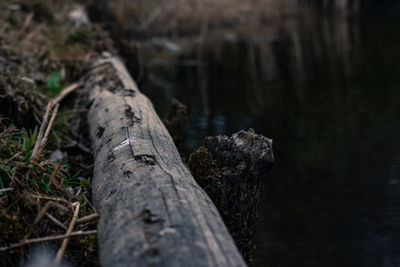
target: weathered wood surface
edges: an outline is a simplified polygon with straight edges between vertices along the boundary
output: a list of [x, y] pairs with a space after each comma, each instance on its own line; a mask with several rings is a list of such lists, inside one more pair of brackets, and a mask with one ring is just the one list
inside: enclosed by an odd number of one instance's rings
[[123, 65], [117, 58], [110, 57], [97, 64], [95, 73], [86, 80], [85, 86], [91, 89], [90, 97], [91, 101], [88, 119], [95, 161], [92, 189], [95, 206], [100, 215], [98, 240], [100, 248], [100, 259], [102, 266], [244, 266], [246, 265], [216, 208], [208, 196], [197, 184], [188, 170], [184, 165], [168, 132], [156, 114], [150, 101], [140, 92]]
[[232, 235], [239, 249], [249, 265], [254, 265], [256, 223], [257, 221], [257, 212], [261, 197], [263, 187], [267, 176], [272, 167], [274, 160], [272, 149], [272, 140], [256, 133], [251, 129], [233, 134], [229, 139], [227, 136], [207, 137], [203, 146], [191, 154], [188, 165], [195, 179], [211, 198], [213, 202], [217, 207], [228, 229]]

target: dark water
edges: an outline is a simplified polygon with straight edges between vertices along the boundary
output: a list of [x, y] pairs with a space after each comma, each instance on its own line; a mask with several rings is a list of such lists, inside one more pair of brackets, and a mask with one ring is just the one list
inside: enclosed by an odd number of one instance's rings
[[400, 266], [400, 20], [392, 17], [375, 17], [357, 21], [316, 18], [301, 19], [276, 25], [273, 31], [260, 29], [250, 36], [227, 34], [219, 39], [207, 40], [203, 43], [193, 41], [192, 48], [180, 53], [166, 53], [145, 59], [148, 77], [143, 89], [152, 99], [161, 114], [165, 114], [167, 98], [175, 97], [188, 106], [190, 119], [187, 132], [186, 152], [197, 148], [205, 135], [231, 134], [241, 129], [252, 128], [274, 140], [275, 166], [265, 185], [265, 196], [260, 208], [257, 261], [257, 266]]

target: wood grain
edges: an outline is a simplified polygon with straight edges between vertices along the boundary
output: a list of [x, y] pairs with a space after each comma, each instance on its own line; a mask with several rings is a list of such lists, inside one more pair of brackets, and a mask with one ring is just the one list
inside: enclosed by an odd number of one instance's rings
[[91, 90], [88, 120], [95, 159], [94, 174], [92, 189], [94, 203], [99, 214], [98, 237], [100, 249], [100, 258], [102, 266], [242, 266], [246, 265], [215, 206], [207, 195], [199, 186], [183, 163], [170, 135], [160, 120], [148, 98], [141, 93], [119, 59], [114, 57], [108, 57], [94, 66], [102, 69], [89, 76], [85, 82], [85, 87]]

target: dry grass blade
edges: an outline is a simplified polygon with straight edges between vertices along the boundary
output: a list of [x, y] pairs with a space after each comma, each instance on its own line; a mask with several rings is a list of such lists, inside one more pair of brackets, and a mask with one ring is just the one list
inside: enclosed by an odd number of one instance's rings
[[48, 184], [49, 188], [52, 184], [54, 179], [58, 173], [60, 169], [66, 158], [66, 157], [65, 153], [57, 165], [52, 173], [52, 174], [49, 180]]
[[31, 244], [36, 243], [51, 241], [63, 239], [89, 235], [97, 234], [97, 230], [90, 230], [92, 231], [88, 231], [82, 232], [84, 231], [79, 231], [73, 232], [69, 234], [59, 235], [46, 237], [31, 239], [25, 240], [7, 247], [0, 247], [0, 252], [4, 252], [22, 247], [23, 246]]
[[56, 225], [64, 229], [65, 230], [67, 230], [67, 227], [54, 217], [50, 214], [47, 212], [46, 211], [45, 216]]
[[25, 20], [23, 25], [19, 31], [17, 35], [19, 39], [22, 35], [23, 35], [30, 24], [31, 23], [34, 16], [34, 12], [30, 12], [27, 16]]
[[57, 103], [52, 113], [52, 116], [49, 122], [44, 136], [42, 140], [40, 140], [39, 152], [37, 153], [40, 155], [47, 141], [48, 137], [49, 134], [55, 119], [59, 109], [59, 104]]
[[[80, 204], [81, 203], [77, 202], [73, 205], [77, 205], [76, 206], [73, 217], [66, 233], [66, 235], [67, 235], [71, 234], [73, 230], [76, 223], [77, 217], [79, 213], [80, 208]], [[55, 261], [56, 264], [59, 264], [64, 254], [69, 241], [69, 238], [65, 238], [60, 248], [57, 253]]]
[[25, 240], [29, 238], [32, 233], [35, 226], [41, 219], [47, 211], [50, 206], [50, 202], [47, 202], [45, 205], [39, 212], [35, 219], [28, 232], [24, 237], [23, 240]]
[[76, 223], [78, 224], [88, 222], [96, 219], [100, 217], [99, 214], [95, 213], [90, 215], [77, 219]]
[[[52, 100], [50, 100], [46, 108], [46, 111], [44, 116], [42, 122], [36, 142], [30, 158], [31, 161], [35, 161], [39, 158], [40, 154], [44, 147], [53, 124], [57, 114], [59, 108], [59, 104], [65, 97], [78, 88], [84, 83], [81, 82], [77, 82], [65, 88], [61, 91], [59, 95]], [[50, 121], [48, 119], [51, 112], [52, 114]]]
[[32, 154], [30, 158], [31, 161], [34, 161], [38, 159], [39, 155], [39, 151], [41, 143], [41, 141], [45, 133], [46, 127], [48, 123], [48, 120], [52, 106], [52, 102], [50, 100], [47, 105], [45, 115], [44, 115], [36, 141], [35, 145], [33, 149]]
[[4, 163], [7, 164], [8, 164], [8, 163], [16, 158], [18, 158], [22, 153], [23, 152], [19, 152], [15, 154]]
[[11, 187], [10, 188], [6, 188], [0, 189], [0, 193], [4, 193], [7, 192], [12, 191], [15, 189]]
[[62, 198], [58, 198], [46, 196], [31, 194], [31, 197], [34, 198], [45, 200], [50, 200], [56, 202], [62, 202], [67, 204], [72, 207], [73, 205], [73, 203]]

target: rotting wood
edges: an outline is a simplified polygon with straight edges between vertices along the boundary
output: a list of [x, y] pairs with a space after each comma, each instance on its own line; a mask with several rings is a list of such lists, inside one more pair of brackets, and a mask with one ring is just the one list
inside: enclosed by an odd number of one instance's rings
[[185, 138], [185, 128], [187, 120], [187, 109], [185, 105], [184, 105], [176, 99], [173, 99], [170, 104], [168, 115], [168, 119], [164, 120], [164, 124], [168, 130], [170, 134], [173, 139], [174, 143], [180, 152], [183, 151], [183, 145]]
[[227, 136], [207, 137], [205, 140], [205, 144], [190, 155], [188, 165], [194, 177], [199, 184], [207, 193], [217, 207], [228, 229], [233, 236], [238, 247], [249, 265], [254, 265], [256, 223], [257, 219], [257, 211], [260, 201], [265, 179], [272, 167], [274, 160], [272, 149], [272, 140], [257, 134], [251, 129], [248, 132], [242, 131], [234, 134], [229, 139]]
[[98, 227], [98, 238], [101, 266], [242, 266], [246, 265], [216, 208], [208, 196], [197, 184], [189, 171], [183, 163], [170, 135], [156, 114], [150, 101], [141, 93], [121, 62], [116, 57], [109, 57], [96, 64], [96, 68], [104, 68], [86, 79], [84, 87], [91, 89], [88, 119], [95, 161], [92, 187], [93, 199], [97, 211], [100, 215]]

